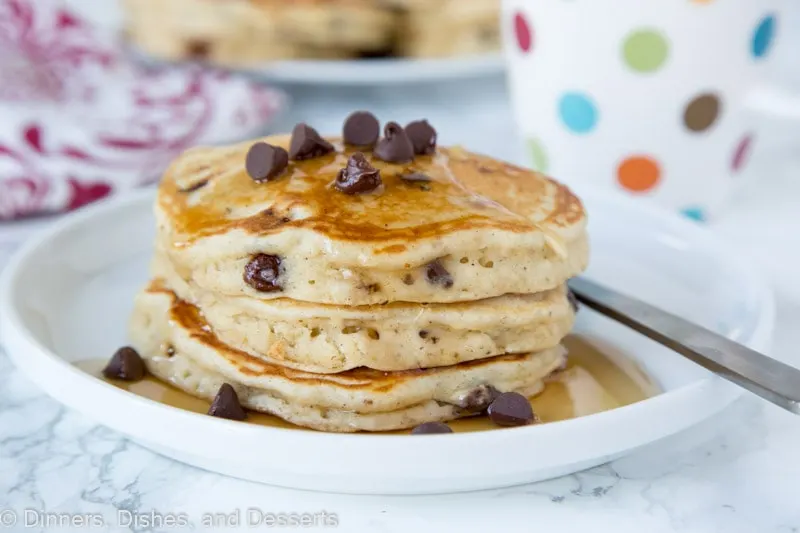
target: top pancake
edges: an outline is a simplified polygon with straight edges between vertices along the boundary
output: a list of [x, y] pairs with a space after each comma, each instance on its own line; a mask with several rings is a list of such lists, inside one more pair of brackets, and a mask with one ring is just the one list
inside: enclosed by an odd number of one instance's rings
[[[585, 268], [588, 254], [585, 232], [586, 219], [581, 203], [566, 187], [535, 172], [456, 148], [438, 148], [434, 155], [419, 155], [409, 164], [385, 163], [366, 151], [368, 161], [380, 170], [383, 186], [374, 193], [348, 196], [331, 187], [338, 172], [356, 150], [333, 140], [336, 152], [308, 160], [290, 162], [287, 171], [275, 181], [257, 183], [248, 176], [244, 164], [247, 151], [256, 140], [227, 147], [191, 149], [176, 160], [168, 169], [161, 184], [156, 207], [159, 233], [158, 245], [175, 264], [176, 269], [205, 288], [232, 295], [245, 294], [261, 298], [286, 297], [315, 302], [350, 305], [380, 303], [393, 300], [435, 302], [471, 300], [512, 292], [527, 293], [552, 289]], [[241, 281], [244, 265], [258, 252], [282, 257], [281, 292], [259, 293]], [[448, 289], [425, 281], [425, 265], [438, 258], [454, 280]], [[401, 176], [414, 172], [426, 174], [432, 181], [424, 183], [403, 180]], [[289, 136], [263, 138], [264, 142], [288, 148]]]

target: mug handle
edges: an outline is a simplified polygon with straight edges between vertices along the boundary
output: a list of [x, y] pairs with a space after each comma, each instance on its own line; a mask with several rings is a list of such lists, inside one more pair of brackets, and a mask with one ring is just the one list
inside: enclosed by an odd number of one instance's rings
[[745, 107], [752, 112], [770, 116], [781, 119], [788, 119], [800, 121], [800, 93], [782, 88], [778, 86], [766, 84], [755, 87], [747, 96], [745, 100]]

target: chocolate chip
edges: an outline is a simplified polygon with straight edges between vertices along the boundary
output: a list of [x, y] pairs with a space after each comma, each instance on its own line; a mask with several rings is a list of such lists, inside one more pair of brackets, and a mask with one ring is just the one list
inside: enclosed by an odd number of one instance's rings
[[277, 282], [281, 269], [281, 260], [279, 256], [264, 254], [257, 254], [251, 258], [245, 267], [244, 272], [244, 278], [245, 282], [255, 289], [261, 292], [271, 292], [280, 291], [283, 289]]
[[418, 334], [420, 338], [424, 339], [428, 337], [429, 333], [427, 330], [420, 330]]
[[198, 60], [207, 59], [210, 55], [212, 46], [210, 42], [206, 40], [190, 40], [186, 45], [186, 54], [189, 58]]
[[365, 193], [373, 191], [379, 187], [382, 183], [379, 170], [372, 166], [362, 153], [356, 151], [348, 160], [346, 167], [340, 170], [335, 181], [335, 188], [341, 192], [351, 195]]
[[400, 177], [402, 180], [410, 182], [430, 182], [431, 180], [430, 176], [421, 172], [410, 172], [412, 173], [401, 174]]
[[246, 420], [247, 414], [242, 406], [235, 390], [229, 383], [223, 383], [220, 387], [209, 409], [208, 414], [212, 416], [234, 420]]
[[502, 426], [519, 426], [533, 423], [537, 420], [529, 401], [526, 397], [521, 394], [514, 392], [506, 392], [497, 396], [487, 409], [487, 413], [490, 419], [496, 424]]
[[288, 165], [288, 155], [285, 149], [262, 142], [257, 142], [250, 147], [246, 156], [245, 166], [248, 173], [253, 180], [259, 182], [271, 181], [276, 178], [285, 171]]
[[453, 433], [453, 431], [447, 424], [440, 422], [427, 422], [413, 428], [411, 432], [412, 435], [430, 434], [438, 434]]
[[282, 216], [278, 213], [271, 207], [261, 212], [261, 216], [268, 220], [270, 227], [276, 227], [291, 222], [291, 218], [287, 216]]
[[374, 150], [375, 156], [381, 160], [393, 163], [404, 163], [412, 161], [414, 156], [414, 148], [408, 136], [401, 126], [395, 122], [388, 122], [384, 128], [384, 137], [379, 140]]
[[102, 372], [105, 377], [111, 379], [116, 379], [128, 381], [137, 381], [142, 379], [146, 372], [144, 361], [135, 349], [126, 346], [118, 349]]
[[405, 128], [405, 131], [412, 143], [414, 149], [414, 153], [420, 155], [429, 155], [434, 153], [436, 149], [437, 137], [437, 131], [425, 120], [410, 122]]
[[578, 312], [580, 307], [577, 299], [575, 295], [571, 289], [567, 289], [567, 298], [572, 308], [574, 313]]
[[358, 111], [350, 115], [346, 120], [343, 127], [343, 139], [346, 144], [363, 147], [371, 147], [375, 145], [380, 133], [380, 124], [376, 117], [371, 113], [364, 111]]
[[485, 45], [491, 45], [498, 44], [499, 38], [498, 32], [496, 28], [492, 27], [482, 27], [478, 29], [477, 36], [478, 41]]
[[449, 288], [453, 286], [453, 280], [450, 274], [437, 259], [433, 261], [426, 266], [426, 277], [429, 283], [436, 285], [440, 285], [445, 288]]
[[462, 398], [460, 406], [472, 412], [484, 412], [489, 406], [500, 394], [497, 389], [490, 385], [480, 385], [472, 390]]
[[334, 151], [333, 145], [321, 137], [317, 131], [304, 123], [298, 123], [293, 130], [290, 142], [289, 157], [292, 160], [305, 160], [321, 156]]
[[201, 180], [187, 187], [178, 190], [182, 193], [190, 193], [200, 189], [208, 184], [210, 180]]

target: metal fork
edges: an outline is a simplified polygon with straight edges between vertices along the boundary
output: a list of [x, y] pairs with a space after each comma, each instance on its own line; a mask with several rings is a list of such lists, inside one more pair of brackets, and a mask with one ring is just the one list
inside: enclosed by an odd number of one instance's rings
[[582, 278], [575, 278], [569, 282], [569, 286], [578, 301], [652, 339], [722, 377], [795, 414], [800, 414], [800, 370], [776, 360], [713, 332], [637, 299], [622, 294]]

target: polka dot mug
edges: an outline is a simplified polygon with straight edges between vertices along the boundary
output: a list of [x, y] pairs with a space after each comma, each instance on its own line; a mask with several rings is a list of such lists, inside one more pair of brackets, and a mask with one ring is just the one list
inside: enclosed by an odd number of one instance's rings
[[[760, 77], [774, 47], [780, 21], [778, 0], [536, 0], [504, 0], [502, 22], [512, 101], [532, 167], [575, 186], [584, 181], [651, 198], [696, 219], [705, 219], [718, 211], [747, 162], [756, 139], [745, 112], [752, 102], [764, 99]], [[772, 107], [800, 107], [800, 102], [771, 103]]]

